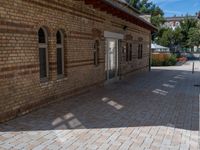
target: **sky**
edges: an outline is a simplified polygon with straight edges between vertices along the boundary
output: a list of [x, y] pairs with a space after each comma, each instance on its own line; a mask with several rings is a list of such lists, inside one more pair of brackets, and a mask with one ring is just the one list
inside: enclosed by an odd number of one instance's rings
[[151, 1], [158, 5], [164, 12], [166, 17], [171, 16], [177, 15], [178, 16], [184, 15], [188, 13], [190, 15], [195, 15], [196, 12], [200, 11], [200, 0], [149, 0]]

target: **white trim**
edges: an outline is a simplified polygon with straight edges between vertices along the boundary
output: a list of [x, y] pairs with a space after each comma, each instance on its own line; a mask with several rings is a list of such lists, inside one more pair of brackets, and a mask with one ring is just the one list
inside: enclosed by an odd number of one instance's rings
[[[119, 64], [118, 55], [119, 48], [118, 45], [118, 39], [108, 38], [106, 40], [106, 46], [107, 44], [106, 49], [106, 54], [105, 58], [106, 58], [105, 64], [106, 78], [107, 76], [106, 82], [109, 81], [114, 81], [119, 79], [118, 76], [119, 66], [118, 62]], [[109, 64], [109, 60], [108, 60], [109, 58], [108, 53], [109, 43], [110, 41], [114, 41], [115, 43], [115, 58], [114, 56], [115, 60], [115, 69], [116, 69], [115, 73], [115, 77], [111, 78], [109, 78], [109, 67], [110, 69]]]
[[104, 37], [109, 38], [120, 39], [124, 39], [124, 35], [119, 33], [110, 32], [108, 31], [104, 31]]

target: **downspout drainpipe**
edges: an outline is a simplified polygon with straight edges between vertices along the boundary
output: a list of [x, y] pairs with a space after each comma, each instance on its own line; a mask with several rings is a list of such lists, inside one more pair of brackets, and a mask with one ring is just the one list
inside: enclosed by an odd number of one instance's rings
[[151, 38], [151, 33], [149, 37], [150, 37], [150, 38], [149, 42], [150, 40], [149, 45], [149, 73], [151, 70], [152, 57], [151, 46], [151, 41], [152, 43]]
[[152, 36], [156, 34], [156, 32], [155, 32], [151, 34], [150, 33], [150, 38], [149, 51], [149, 73], [151, 71], [152, 57], [152, 51], [151, 46], [152, 40]]

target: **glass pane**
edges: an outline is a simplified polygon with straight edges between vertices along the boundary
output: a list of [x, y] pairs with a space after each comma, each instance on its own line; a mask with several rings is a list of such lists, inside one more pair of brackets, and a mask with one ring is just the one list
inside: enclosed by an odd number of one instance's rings
[[61, 48], [57, 48], [57, 73], [58, 75], [63, 74], [63, 67], [62, 54], [62, 49]]
[[129, 60], [132, 61], [132, 44], [130, 44], [130, 49]]
[[38, 32], [38, 37], [39, 43], [46, 43], [45, 34], [44, 30], [41, 28], [40, 28]]
[[142, 57], [140, 56], [141, 54], [140, 55], [141, 50], [140, 43], [138, 46], [138, 58]]
[[94, 45], [94, 49], [97, 50], [99, 47], [99, 42], [100, 41], [96, 40]]
[[42, 78], [47, 77], [47, 73], [46, 62], [46, 49], [44, 48], [39, 48], [39, 54], [40, 68], [40, 78]]
[[97, 59], [96, 61], [97, 57], [97, 53], [98, 52], [94, 51], [94, 65], [97, 65]]
[[126, 61], [128, 61], [128, 57], [129, 49], [129, 44], [127, 42], [126, 47]]
[[98, 61], [99, 57], [98, 59], [99, 55], [99, 42], [100, 41], [96, 40], [94, 46], [94, 65], [96, 65], [97, 66], [99, 62]]
[[109, 44], [108, 59], [108, 64], [109, 70], [108, 68], [109, 72], [109, 79], [111, 79], [115, 77], [116, 73], [116, 56], [115, 58], [116, 54], [116, 50], [115, 43], [116, 45], [115, 41], [110, 41]]
[[57, 39], [57, 44], [61, 44], [62, 43], [62, 39], [60, 31], [58, 31], [56, 35]]

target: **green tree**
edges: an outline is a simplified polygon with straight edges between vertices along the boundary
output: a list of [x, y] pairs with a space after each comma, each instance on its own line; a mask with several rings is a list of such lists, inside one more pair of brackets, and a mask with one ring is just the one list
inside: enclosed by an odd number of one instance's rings
[[158, 44], [169, 47], [171, 50], [172, 51], [178, 51], [182, 49], [180, 48], [192, 48], [195, 46], [196, 46], [200, 45], [200, 27], [196, 27], [199, 26], [200, 26], [200, 23], [198, 26], [198, 23], [196, 19], [193, 19], [187, 16], [186, 17], [180, 24], [180, 27], [177, 28], [173, 30], [168, 28], [160, 28], [156, 36], [155, 40]]
[[192, 33], [194, 29], [191, 30], [190, 32], [190, 30], [191, 28], [195, 28], [197, 27], [197, 20], [195, 19], [189, 18], [187, 15], [186, 17], [183, 21], [182, 20], [180, 24], [181, 32], [183, 36], [181, 43], [182, 47], [190, 48], [192, 46], [188, 44], [189, 36], [189, 31], [191, 35], [192, 34], [191, 31]]
[[157, 6], [148, 0], [127, 0], [130, 4], [132, 6], [140, 11], [141, 13], [146, 14], [150, 14], [151, 16], [151, 23], [157, 27], [160, 27], [161, 24], [164, 23], [164, 12]]
[[196, 27], [197, 28], [193, 27], [189, 29], [188, 36], [187, 45], [192, 48], [194, 48], [194, 46], [199, 46], [200, 44], [200, 28]]
[[152, 16], [151, 19], [151, 23], [155, 26], [159, 28], [161, 24], [165, 23], [164, 22], [164, 20], [163, 16], [159, 15], [155, 16]]
[[127, 0], [128, 3], [135, 8], [139, 10], [140, 9], [139, 4], [140, 4], [140, 0]]
[[161, 29], [159, 33], [158, 37], [156, 41], [158, 44], [168, 47], [170, 47], [171, 43], [172, 43], [171, 38], [172, 40], [172, 31], [173, 33], [172, 29]]
[[157, 37], [156, 42], [161, 45], [168, 47], [171, 47], [169, 48], [173, 51], [177, 51], [180, 47], [180, 43], [182, 40], [183, 36], [181, 32], [181, 29], [180, 28], [176, 28], [175, 30], [168, 28], [163, 28], [161, 29], [160, 29], [157, 35]]
[[180, 44], [180, 43], [182, 40], [183, 36], [181, 32], [181, 28], [179, 27], [175, 29], [175, 31], [174, 29], [172, 33], [173, 35], [173, 44], [176, 45]]

